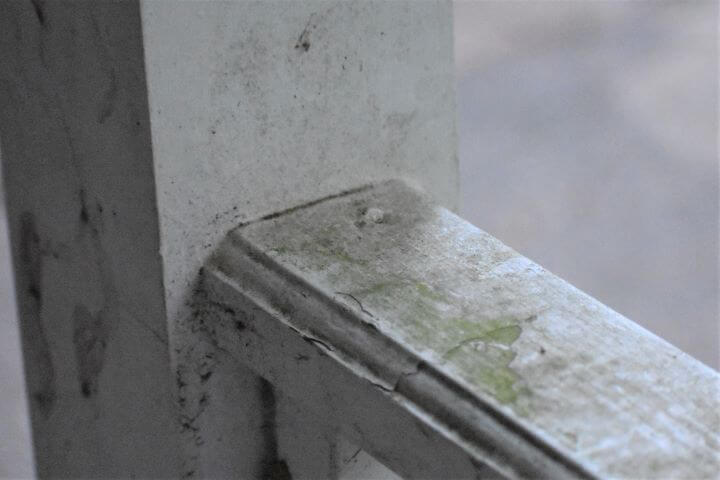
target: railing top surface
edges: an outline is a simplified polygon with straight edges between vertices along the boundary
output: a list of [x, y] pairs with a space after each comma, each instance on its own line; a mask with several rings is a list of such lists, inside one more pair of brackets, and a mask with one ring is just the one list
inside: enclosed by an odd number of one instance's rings
[[395, 181], [332, 198], [244, 225], [231, 233], [230, 239], [257, 260], [288, 273], [336, 306], [344, 321], [308, 322], [300, 326], [350, 356], [362, 357], [359, 362], [370, 367], [368, 375], [391, 392], [402, 388], [405, 380], [423, 369], [430, 371], [457, 395], [472, 397], [555, 452], [584, 471], [603, 476], [669, 478], [714, 477], [718, 472], [719, 425], [717, 373], [554, 275], [400, 182]]

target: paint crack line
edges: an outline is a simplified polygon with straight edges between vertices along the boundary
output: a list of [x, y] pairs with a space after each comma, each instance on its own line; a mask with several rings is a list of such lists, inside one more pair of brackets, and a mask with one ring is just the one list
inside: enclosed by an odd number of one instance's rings
[[353, 295], [349, 293], [337, 291], [336, 290], [335, 294], [345, 296], [350, 298], [356, 302], [359, 307], [361, 311], [372, 318], [375, 318], [373, 314], [364, 308], [361, 302]]

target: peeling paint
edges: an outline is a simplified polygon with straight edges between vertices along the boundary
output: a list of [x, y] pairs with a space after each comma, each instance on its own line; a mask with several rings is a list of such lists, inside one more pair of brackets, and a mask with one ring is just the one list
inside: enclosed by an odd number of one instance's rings
[[[443, 361], [451, 361], [459, 367], [463, 375], [471, 377], [483, 387], [484, 391], [503, 404], [515, 404], [520, 394], [529, 394], [528, 388], [518, 386], [521, 377], [509, 366], [516, 356], [511, 348], [514, 341], [518, 339], [522, 331], [520, 324], [523, 319], [490, 319], [470, 314], [465, 307], [455, 305], [450, 294], [441, 287], [428, 284], [410, 277], [405, 278], [391, 274], [388, 281], [375, 283], [351, 292], [334, 292], [352, 300], [362, 313], [374, 318], [370, 305], [379, 305], [384, 308], [400, 305], [405, 305], [398, 317], [403, 322], [414, 327], [408, 331], [408, 338], [427, 349], [447, 352], [441, 356]], [[321, 266], [336, 262], [339, 258], [331, 251], [313, 248], [314, 255], [326, 255], [326, 261], [316, 258], [316, 264]], [[347, 263], [364, 266], [364, 262], [351, 259]], [[448, 311], [454, 310], [460, 315], [448, 317]], [[343, 275], [352, 271], [345, 267]], [[529, 317], [526, 321], [530, 321], [535, 317]]]
[[[535, 316], [524, 318], [493, 318], [473, 313], [471, 306], [463, 304], [462, 299], [456, 299], [442, 284], [430, 284], [411, 275], [394, 273], [384, 275], [378, 271], [363, 271], [358, 269], [379, 268], [370, 258], [349, 253], [348, 248], [340, 243], [344, 236], [337, 224], [317, 228], [313, 237], [294, 245], [290, 242], [269, 248], [274, 254], [291, 261], [300, 257], [305, 262], [295, 264], [304, 268], [329, 269], [332, 265], [340, 269], [338, 274], [352, 279], [357, 286], [350, 292], [334, 292], [352, 300], [362, 313], [374, 318], [370, 306], [376, 305], [384, 309], [402, 305], [398, 312], [399, 320], [410, 327], [407, 331], [408, 338], [428, 349], [447, 352], [441, 355], [442, 361], [451, 361], [457, 365], [464, 376], [470, 377], [484, 387], [484, 391], [503, 404], [515, 404], [520, 394], [529, 395], [527, 387], [519, 385], [521, 378], [510, 366], [516, 355], [512, 350], [512, 344], [520, 337], [522, 330], [521, 324], [533, 320]], [[384, 279], [362, 286], [368, 277], [372, 279]]]

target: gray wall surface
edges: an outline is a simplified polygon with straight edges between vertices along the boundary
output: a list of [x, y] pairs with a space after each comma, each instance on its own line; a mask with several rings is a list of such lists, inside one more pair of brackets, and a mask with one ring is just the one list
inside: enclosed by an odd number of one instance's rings
[[[456, 2], [456, 45], [462, 202], [460, 211], [464, 217], [587, 292], [710, 365], [718, 369], [718, 295], [717, 2], [482, 2]], [[26, 478], [32, 473], [13, 290], [11, 281], [4, 204], [0, 203], [0, 438], [0, 478]]]

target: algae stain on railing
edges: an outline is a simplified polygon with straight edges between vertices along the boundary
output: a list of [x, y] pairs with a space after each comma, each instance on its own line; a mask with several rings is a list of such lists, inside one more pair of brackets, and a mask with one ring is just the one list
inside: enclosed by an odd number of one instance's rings
[[444, 354], [444, 358], [462, 365], [464, 371], [468, 371], [490, 389], [490, 393], [502, 404], [515, 403], [519, 397], [515, 385], [520, 379], [518, 375], [510, 366], [516, 355], [511, 346], [520, 336], [522, 330], [519, 325], [507, 325], [489, 331], [482, 335], [467, 338]]
[[[377, 305], [402, 305], [398, 312], [402, 324], [410, 326], [406, 330], [413, 341], [434, 351], [445, 351], [440, 361], [453, 364], [466, 380], [476, 384], [502, 404], [515, 404], [521, 394], [529, 394], [528, 390], [520, 385], [520, 376], [509, 366], [517, 355], [511, 348], [522, 332], [521, 324], [533, 320], [534, 316], [521, 320], [511, 318], [489, 319], [469, 314], [467, 307], [457, 306], [449, 295], [440, 288], [410, 279], [396, 279], [372, 285], [352, 293], [367, 308]], [[457, 309], [460, 315], [451, 315]]]
[[[268, 253], [294, 265], [302, 271], [321, 272], [330, 283], [340, 282], [353, 288], [337, 287], [343, 289], [341, 294], [351, 299], [352, 308], [357, 307], [375, 323], [385, 323], [412, 345], [419, 346], [427, 352], [445, 352], [436, 360], [452, 369], [464, 380], [474, 385], [500, 403], [511, 407], [521, 415], [526, 409], [518, 403], [522, 396], [529, 396], [530, 392], [511, 364], [517, 355], [512, 346], [522, 333], [523, 325], [535, 319], [535, 315], [523, 318], [511, 317], [494, 318], [474, 312], [471, 305], [465, 305], [446, 288], [417, 279], [407, 272], [381, 272], [381, 262], [363, 255], [353, 255], [355, 249], [333, 239], [342, 238], [336, 225], [327, 225], [305, 238], [297, 238], [269, 249]], [[384, 311], [385, 315], [375, 315], [375, 311]]]

